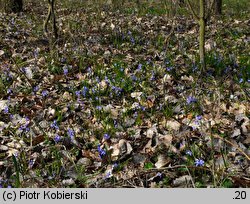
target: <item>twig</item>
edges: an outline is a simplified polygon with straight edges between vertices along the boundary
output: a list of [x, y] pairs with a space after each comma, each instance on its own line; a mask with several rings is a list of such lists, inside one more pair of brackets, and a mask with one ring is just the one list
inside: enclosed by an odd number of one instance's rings
[[33, 84], [31, 80], [27, 77], [25, 73], [23, 73], [23, 72], [19, 66], [16, 62], [14, 58], [12, 56], [11, 59], [20, 73], [26, 78], [28, 83], [30, 86], [31, 87], [33, 87]]
[[172, 20], [172, 25], [171, 29], [169, 33], [166, 37], [165, 42], [164, 40], [165, 45], [168, 45], [170, 38], [174, 32], [175, 25], [174, 24], [174, 20]]
[[191, 179], [191, 181], [194, 189], [195, 187], [196, 189], [195, 184], [193, 178], [188, 168], [187, 169], [187, 165], [186, 167], [187, 171]]
[[191, 11], [192, 14], [197, 21], [199, 21], [199, 17], [198, 16], [195, 12], [192, 6], [191, 5], [190, 0], [187, 0], [187, 2], [188, 6]]
[[210, 18], [213, 12], [212, 11], [214, 7], [215, 1], [216, 0], [213, 0], [213, 1], [210, 8], [208, 10], [207, 16], [205, 18], [206, 23]]
[[211, 171], [209, 168], [205, 167], [188, 166], [186, 165], [176, 165], [174, 166], [166, 167], [156, 168], [152, 168], [149, 170], [146, 170], [146, 172], [150, 171], [150, 170], [153, 171], [167, 170], [179, 168], [189, 168], [200, 169], [208, 171], [212, 172]]
[[214, 135], [215, 138], [220, 139], [225, 142], [229, 144], [235, 148], [243, 155], [247, 158], [248, 161], [250, 161], [250, 157], [240, 148], [235, 145], [231, 142], [226, 139], [221, 137], [217, 135]]
[[211, 146], [212, 152], [211, 150], [213, 164], [212, 165], [213, 182], [214, 187], [216, 187], [215, 174], [215, 165], [214, 150], [215, 152], [214, 147], [214, 138], [212, 133], [211, 122], [210, 120], [209, 122], [210, 137], [211, 139]]

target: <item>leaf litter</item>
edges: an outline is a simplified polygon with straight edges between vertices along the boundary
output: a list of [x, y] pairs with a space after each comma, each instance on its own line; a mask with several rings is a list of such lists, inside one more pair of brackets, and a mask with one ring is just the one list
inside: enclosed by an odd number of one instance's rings
[[[95, 20], [89, 9], [82, 12], [80, 8], [74, 15], [67, 9], [58, 9], [58, 23], [62, 38], [53, 46], [41, 33], [41, 28], [36, 27], [43, 17], [38, 15], [33, 20], [28, 13], [1, 15], [0, 31], [1, 35], [0, 58], [1, 73], [0, 88], [0, 186], [14, 185], [17, 173], [21, 175], [21, 187], [62, 187], [66, 186], [87, 187], [194, 187], [223, 186], [227, 180], [233, 187], [249, 187], [249, 128], [249, 73], [244, 68], [244, 52], [248, 53], [247, 20], [234, 20], [228, 19], [208, 24], [207, 42], [206, 47], [210, 60], [210, 68], [206, 76], [200, 80], [195, 73], [197, 68], [195, 61], [197, 50], [196, 37], [197, 29], [194, 21], [188, 18], [174, 17], [175, 24], [163, 15], [155, 16], [149, 14], [141, 16], [135, 13], [129, 15], [121, 12], [103, 11]], [[15, 155], [21, 172], [16, 172], [11, 155]], [[219, 38], [220, 34], [224, 36], [223, 41], [232, 48], [225, 51]], [[164, 41], [171, 31], [175, 32], [169, 37], [168, 48]], [[237, 69], [242, 69], [241, 76], [237, 74]], [[220, 70], [225, 65], [225, 74]], [[33, 14], [38, 12], [29, 7]]]

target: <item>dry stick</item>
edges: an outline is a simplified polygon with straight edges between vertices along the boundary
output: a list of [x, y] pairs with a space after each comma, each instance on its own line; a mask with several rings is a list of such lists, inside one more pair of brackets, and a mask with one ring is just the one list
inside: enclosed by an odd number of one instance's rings
[[235, 145], [231, 142], [227, 140], [226, 139], [221, 137], [217, 135], [214, 135], [214, 138], [220, 139], [225, 142], [229, 144], [235, 148], [243, 155], [247, 158], [248, 161], [250, 161], [250, 157], [240, 148]]
[[206, 21], [208, 21], [213, 13], [212, 11], [214, 7], [215, 1], [216, 0], [213, 0], [211, 6], [208, 10], [207, 16], [205, 18]]
[[240, 87], [245, 96], [248, 101], [250, 100], [250, 93], [246, 88], [242, 87]]
[[[150, 169], [149, 172], [150, 170], [153, 171], [159, 171], [163, 170], [161, 171], [168, 170], [178, 168], [186, 168], [186, 169], [188, 173], [191, 178], [191, 182], [193, 187], [196, 188], [195, 185], [193, 178], [191, 175], [190, 170], [189, 172], [189, 168], [196, 168], [206, 170], [211, 171], [211, 170], [205, 167], [188, 166], [185, 165], [178, 165], [170, 167], [154, 168]], [[148, 172], [148, 170], [145, 171]]]
[[196, 188], [195, 185], [193, 178], [188, 168], [187, 169], [187, 165], [185, 168], [186, 168], [191, 179], [192, 184], [194, 188]]
[[212, 169], [213, 179], [213, 183], [214, 187], [216, 187], [215, 174], [215, 165], [214, 150], [215, 152], [214, 147], [214, 138], [212, 133], [211, 122], [210, 120], [209, 123], [210, 136], [211, 140], [211, 145], [212, 153], [211, 151], [212, 157], [212, 162], [213, 160]]
[[56, 0], [52, 0], [51, 4], [52, 10], [52, 19], [53, 23], [52, 21], [53, 25], [53, 30], [54, 36], [57, 40], [58, 36], [56, 24], [56, 19], [54, 9], [54, 1]]
[[56, 19], [54, 9], [54, 4], [55, 0], [48, 0], [48, 13], [45, 21], [44, 22], [44, 26], [43, 24], [45, 34], [47, 35], [48, 31], [48, 25], [50, 18], [52, 21], [52, 27], [54, 36], [57, 40], [58, 36], [56, 24]]
[[31, 80], [27, 77], [25, 73], [23, 73], [23, 72], [19, 66], [16, 62], [14, 58], [12, 56], [11, 59], [20, 73], [26, 78], [28, 83], [30, 87], [33, 87], [33, 84]]
[[[156, 171], [156, 170], [158, 171], [163, 170], [167, 170], [179, 168], [188, 168], [199, 169], [208, 171], [212, 172], [211, 171], [209, 168], [205, 167], [188, 166], [186, 165], [176, 165], [174, 166], [167, 167], [155, 168], [151, 168], [150, 170], [152, 171]], [[147, 170], [145, 171], [148, 172], [149, 170]]]
[[48, 23], [51, 17], [51, 7], [50, 0], [48, 0], [48, 12], [45, 22], [44, 20], [44, 25], [43, 26], [45, 34], [47, 34], [48, 30]]
[[196, 20], [197, 21], [199, 21], [199, 17], [195, 12], [192, 6], [191, 5], [190, 0], [187, 0], [187, 2], [188, 6], [191, 11], [192, 14]]
[[224, 153], [220, 147], [220, 152], [222, 156], [223, 162], [226, 169], [228, 168], [228, 166], [226, 162], [226, 159]]
[[[172, 20], [172, 26], [169, 34], [166, 36], [166, 38], [164, 42], [165, 43], [165, 45], [168, 45], [170, 38], [174, 32], [174, 29], [175, 29], [174, 20]], [[167, 47], [167, 46], [166, 47]]]

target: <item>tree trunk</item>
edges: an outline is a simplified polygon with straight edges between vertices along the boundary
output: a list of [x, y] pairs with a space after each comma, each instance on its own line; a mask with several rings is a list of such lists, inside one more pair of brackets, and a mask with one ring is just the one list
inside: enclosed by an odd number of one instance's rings
[[124, 0], [112, 0], [112, 4], [114, 9], [119, 9], [123, 8], [124, 2]]
[[5, 12], [10, 13], [8, 12], [12, 12], [17, 13], [22, 11], [23, 9], [23, 0], [4, 0], [4, 6]]
[[221, 15], [222, 13], [222, 0], [215, 0], [215, 14], [217, 15]]
[[140, 1], [141, 0], [136, 0], [136, 4], [138, 9], [141, 10], [142, 4]]
[[55, 10], [54, 12], [55, 8], [54, 10], [55, 2], [55, 0], [48, 0], [48, 13], [45, 21], [43, 27], [44, 27], [44, 31], [46, 35], [48, 32], [48, 24], [51, 19], [52, 23], [52, 25], [53, 33], [56, 40], [58, 37], [58, 35], [56, 23]]
[[204, 71], [206, 69], [205, 56], [205, 28], [206, 24], [205, 19], [205, 0], [200, 0], [200, 7], [199, 24], [200, 28], [199, 29], [199, 48], [200, 62], [202, 71]]
[[184, 0], [179, 0], [179, 6], [183, 6], [184, 4]]

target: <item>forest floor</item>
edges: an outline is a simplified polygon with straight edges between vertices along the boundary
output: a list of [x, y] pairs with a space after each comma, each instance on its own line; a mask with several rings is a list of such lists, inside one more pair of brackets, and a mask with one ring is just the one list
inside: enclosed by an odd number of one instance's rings
[[223, 7], [224, 14], [219, 18], [212, 17], [206, 28], [206, 56], [207, 68], [205, 72], [200, 72], [198, 60], [198, 40], [199, 27], [189, 14], [185, 7], [178, 8], [175, 17], [161, 5], [145, 5], [139, 9], [129, 2], [121, 9], [114, 9], [111, 5], [101, 6], [87, 5], [81, 1], [64, 1], [56, 6], [57, 24], [59, 28], [59, 39], [55, 41], [49, 37], [53, 34], [44, 35], [42, 23], [46, 17], [45, 1], [26, 1], [25, 10], [19, 14], [0, 13], [0, 187], [184, 187], [250, 187], [250, 100], [250, 22], [249, 1], [231, 5], [229, 0]]

